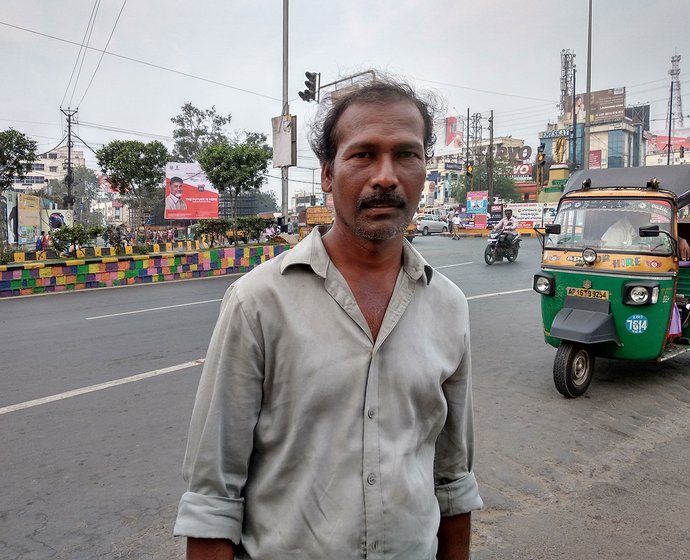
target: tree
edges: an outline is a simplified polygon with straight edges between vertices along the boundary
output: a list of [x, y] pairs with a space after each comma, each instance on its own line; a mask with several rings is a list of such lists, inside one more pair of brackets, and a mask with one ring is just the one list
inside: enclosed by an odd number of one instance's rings
[[[103, 193], [95, 171], [83, 166], [78, 166], [73, 168], [72, 175], [73, 173], [72, 194], [76, 201], [74, 209], [75, 219], [78, 223], [89, 224], [99, 224], [103, 222], [97, 221], [101, 213], [92, 211], [93, 203], [97, 202]], [[59, 181], [51, 180], [44, 191], [43, 196], [52, 200], [61, 205], [67, 193], [67, 187], [65, 181]]]
[[157, 141], [146, 143], [130, 140], [114, 140], [100, 148], [96, 154], [97, 161], [106, 179], [115, 190], [122, 195], [126, 203], [136, 210], [137, 216], [137, 225], [143, 223], [142, 218], [145, 212], [150, 211], [153, 203], [151, 198], [165, 178], [165, 166], [170, 157], [164, 145]]
[[252, 142], [233, 144], [225, 143], [206, 147], [199, 155], [199, 163], [213, 185], [221, 191], [229, 191], [233, 202], [232, 217], [234, 242], [237, 243], [237, 198], [242, 193], [260, 189], [265, 179], [270, 158], [270, 151], [265, 146]]
[[32, 170], [32, 164], [37, 160], [37, 142], [22, 133], [11, 128], [7, 130], [0, 132], [0, 192], [9, 189], [14, 183], [15, 177], [24, 178], [28, 172]]
[[175, 141], [172, 156], [175, 161], [186, 162], [192, 162], [197, 161], [199, 155], [203, 149], [209, 146], [225, 143], [228, 139], [224, 131], [224, 127], [230, 124], [231, 114], [221, 115], [216, 112], [215, 106], [205, 110], [199, 109], [189, 101], [182, 106], [180, 114], [170, 119], [176, 126], [172, 134]]
[[15, 177], [24, 178], [29, 171], [31, 171], [33, 162], [37, 159], [37, 142], [22, 133], [11, 128], [5, 131], [0, 132], [0, 258], [4, 260], [4, 255], [7, 244], [6, 201], [2, 193], [14, 184]]
[[[511, 161], [506, 158], [496, 158], [494, 161], [494, 182], [492, 196], [500, 198], [508, 202], [516, 202], [519, 196], [515, 189], [515, 183], [512, 177], [513, 169], [513, 165]], [[476, 191], [483, 190], [488, 190], [488, 172], [486, 158], [474, 166], [474, 178], [472, 190]]]

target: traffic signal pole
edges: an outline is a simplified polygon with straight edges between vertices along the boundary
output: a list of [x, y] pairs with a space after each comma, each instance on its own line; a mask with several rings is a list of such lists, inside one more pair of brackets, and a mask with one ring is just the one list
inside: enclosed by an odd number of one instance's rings
[[[285, 116], [289, 115], [288, 89], [288, 35], [289, 13], [289, 0], [283, 0], [283, 55], [282, 106], [282, 115]], [[281, 169], [281, 211], [283, 218], [283, 223], [287, 225], [288, 217], [289, 192], [288, 190], [288, 175], [289, 167], [284, 165]]]

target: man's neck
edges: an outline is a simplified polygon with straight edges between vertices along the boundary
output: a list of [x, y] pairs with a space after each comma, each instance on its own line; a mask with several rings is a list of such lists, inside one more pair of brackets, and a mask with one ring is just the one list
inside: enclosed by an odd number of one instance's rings
[[401, 234], [389, 240], [383, 241], [373, 241], [360, 238], [347, 231], [343, 231], [335, 226], [323, 236], [323, 242], [330, 259], [341, 272], [347, 276], [347, 272], [361, 272], [368, 275], [373, 272], [398, 271], [402, 265], [403, 243], [403, 235]]

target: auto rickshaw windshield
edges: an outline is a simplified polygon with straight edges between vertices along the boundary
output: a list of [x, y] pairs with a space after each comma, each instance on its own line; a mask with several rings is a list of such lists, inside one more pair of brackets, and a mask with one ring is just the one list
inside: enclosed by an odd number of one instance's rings
[[561, 234], [549, 234], [545, 242], [549, 248], [569, 250], [581, 250], [587, 247], [602, 250], [663, 254], [671, 254], [672, 246], [667, 235], [662, 234], [655, 237], [639, 237], [639, 227], [654, 225], [661, 231], [672, 233], [672, 208], [670, 203], [664, 200], [599, 198], [597, 199], [580, 199], [564, 200], [560, 206], [554, 223], [561, 224]]

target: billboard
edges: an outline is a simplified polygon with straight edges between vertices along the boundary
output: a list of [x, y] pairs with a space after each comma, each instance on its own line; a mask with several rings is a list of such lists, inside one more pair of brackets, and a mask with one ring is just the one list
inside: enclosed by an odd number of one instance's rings
[[18, 193], [18, 244], [29, 244], [33, 243], [40, 233], [40, 197], [22, 193]]
[[11, 191], [6, 191], [4, 192], [0, 192], [0, 211], [4, 211], [7, 227], [7, 240], [8, 244], [13, 244], [18, 243], [18, 193]]
[[521, 163], [515, 164], [513, 166], [512, 177], [515, 183], [519, 183], [532, 182], [534, 177], [533, 164], [530, 162], [525, 162]]
[[[621, 88], [614, 88], [592, 92], [590, 98], [590, 123], [619, 120], [623, 119], [625, 115], [625, 87]], [[585, 106], [586, 93], [581, 93], [576, 95], [575, 106], [576, 117], [578, 123], [584, 123], [586, 115], [586, 104]], [[567, 124], [572, 124], [572, 99], [567, 97], [563, 117], [563, 122]]]
[[70, 209], [49, 209], [43, 208], [40, 212], [40, 231], [49, 231], [53, 229], [57, 229], [65, 225], [69, 227], [73, 227], [74, 217], [74, 211]]
[[473, 214], [487, 214], [488, 196], [488, 191], [471, 191], [467, 193], [467, 212]]
[[201, 219], [218, 218], [219, 196], [218, 190], [212, 185], [205, 174], [197, 163], [168, 162], [166, 166], [165, 195], [165, 219]]
[[451, 116], [434, 121], [434, 132], [436, 139], [434, 155], [438, 156], [463, 153], [464, 149], [464, 138], [463, 134], [465, 119], [459, 116]]

